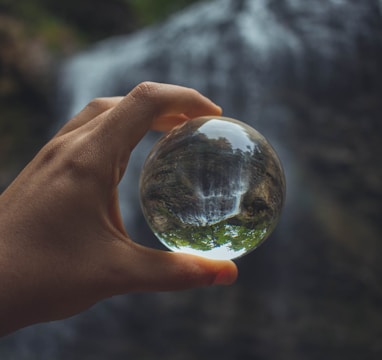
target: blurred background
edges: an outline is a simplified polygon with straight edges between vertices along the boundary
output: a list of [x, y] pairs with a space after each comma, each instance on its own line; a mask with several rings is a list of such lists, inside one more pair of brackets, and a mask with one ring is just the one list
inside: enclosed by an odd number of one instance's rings
[[148, 25], [162, 21], [173, 12], [183, 8], [196, 0], [184, 0], [180, 1], [170, 0], [159, 1], [143, 0], [113, 0], [79, 1], [21, 0], [0, 0], [0, 103], [1, 109], [0, 132], [0, 189], [2, 190], [41, 146], [48, 137], [48, 132], [56, 114], [57, 78], [57, 70], [65, 59], [101, 40], [117, 35], [128, 34]]
[[[141, 81], [148, 80], [180, 84], [196, 88], [223, 107], [225, 115], [247, 122], [262, 132], [278, 151], [286, 172], [287, 182], [287, 201], [280, 224], [271, 238], [251, 254], [237, 261], [240, 277], [235, 286], [158, 294], [132, 294], [107, 300], [72, 319], [29, 327], [0, 340], [0, 359], [358, 359], [380, 359], [382, 355], [382, 218], [382, 169], [381, 165], [382, 103], [382, 0], [318, 0], [218, 0], [210, 1], [98, 0], [94, 1], [0, 0], [0, 190], [4, 189], [57, 129], [94, 97], [125, 94]], [[159, 247], [142, 218], [137, 197], [138, 179], [143, 160], [159, 134], [149, 133], [135, 150], [121, 188], [121, 206], [128, 232], [138, 241], [148, 246]]]

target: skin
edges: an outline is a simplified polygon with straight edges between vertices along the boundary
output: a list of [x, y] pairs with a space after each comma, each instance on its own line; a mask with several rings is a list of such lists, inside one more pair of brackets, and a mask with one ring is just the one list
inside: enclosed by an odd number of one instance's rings
[[128, 235], [123, 225], [119, 208], [117, 187], [126, 169], [131, 152], [147, 131], [151, 129], [166, 131], [191, 118], [206, 115], [221, 115], [221, 109], [209, 100], [194, 90], [172, 85], [152, 83], [142, 83], [124, 97], [95, 99], [63, 127], [26, 167], [0, 197], [0, 334], [3, 335], [32, 324], [66, 318], [85, 310], [100, 300], [119, 294], [140, 291], [173, 291], [217, 284], [227, 285], [236, 281], [237, 269], [233, 262], [210, 260], [195, 256], [151, 249], [135, 243]]

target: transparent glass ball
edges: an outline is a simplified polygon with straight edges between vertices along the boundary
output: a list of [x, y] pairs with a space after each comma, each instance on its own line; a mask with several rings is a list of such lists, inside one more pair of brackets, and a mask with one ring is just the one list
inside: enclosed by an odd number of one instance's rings
[[283, 170], [277, 154], [264, 137], [250, 126], [237, 120], [223, 117], [201, 117], [186, 122], [165, 135], [154, 145], [145, 162], [140, 176], [140, 194], [142, 210], [149, 226], [161, 242], [170, 250], [198, 255], [215, 259], [232, 259], [240, 257], [252, 251], [270, 235], [278, 222], [284, 201], [285, 193], [285, 180]]

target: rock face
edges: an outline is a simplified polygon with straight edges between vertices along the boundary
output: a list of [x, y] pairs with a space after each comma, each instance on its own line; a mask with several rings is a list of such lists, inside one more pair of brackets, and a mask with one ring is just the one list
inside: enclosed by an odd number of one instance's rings
[[[61, 92], [63, 119], [76, 112], [93, 97], [125, 93], [141, 81], [148, 80], [175, 83], [196, 88], [223, 107], [225, 114], [248, 123], [264, 134], [277, 150], [286, 171], [287, 185], [287, 201], [281, 224], [268, 242], [238, 263], [241, 275], [237, 285], [227, 288], [204, 289], [175, 294], [130, 295], [101, 303], [86, 313], [69, 320], [24, 330], [3, 341], [0, 351], [4, 358], [31, 359], [37, 354], [38, 359], [105, 359], [147, 358], [186, 359], [379, 359], [382, 352], [380, 337], [382, 329], [382, 289], [381, 240], [382, 169], [380, 163], [382, 124], [382, 69], [382, 1], [287, 0], [282, 2], [265, 0], [216, 0], [190, 8], [157, 27], [145, 30], [130, 37], [110, 39], [69, 60], [62, 69]], [[122, 210], [125, 215], [127, 229], [136, 240], [154, 247], [157, 242], [152, 238], [139, 212], [137, 181], [141, 165], [156, 136], [150, 133], [138, 146], [128, 170], [130, 174], [121, 185]]]

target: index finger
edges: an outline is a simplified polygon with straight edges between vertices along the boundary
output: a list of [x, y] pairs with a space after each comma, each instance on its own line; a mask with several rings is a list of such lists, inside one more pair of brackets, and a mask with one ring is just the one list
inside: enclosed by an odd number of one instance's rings
[[[122, 161], [127, 161], [129, 154], [146, 133], [152, 127], [159, 129], [167, 129], [190, 118], [205, 115], [221, 115], [221, 108], [195, 90], [179, 86], [174, 85], [146, 82], [139, 85], [134, 89], [123, 99], [119, 103], [113, 110], [108, 113], [99, 130], [110, 135], [113, 140], [112, 144], [107, 144], [114, 149], [121, 152]], [[163, 124], [159, 124], [162, 119]], [[123, 156], [125, 153], [127, 157]]]

